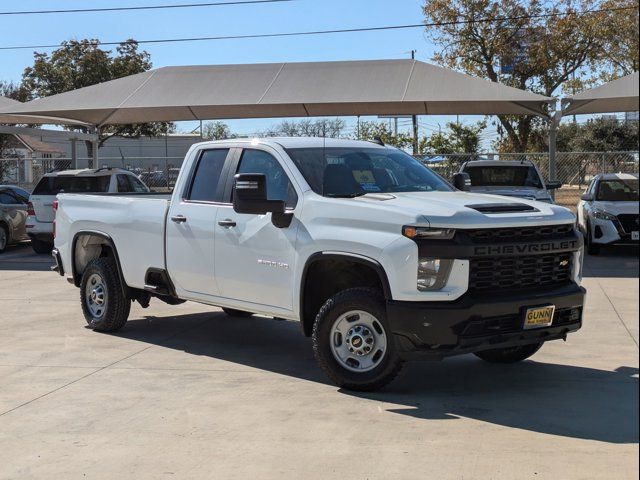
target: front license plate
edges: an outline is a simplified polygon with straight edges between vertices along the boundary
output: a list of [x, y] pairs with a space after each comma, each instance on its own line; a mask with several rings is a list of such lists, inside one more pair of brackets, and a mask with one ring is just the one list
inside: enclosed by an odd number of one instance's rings
[[530, 308], [525, 311], [524, 329], [530, 329], [550, 326], [552, 324], [555, 310], [555, 306], [549, 306]]
[[633, 231], [631, 235], [632, 239], [633, 240], [635, 241], [640, 240], [640, 232], [638, 231]]

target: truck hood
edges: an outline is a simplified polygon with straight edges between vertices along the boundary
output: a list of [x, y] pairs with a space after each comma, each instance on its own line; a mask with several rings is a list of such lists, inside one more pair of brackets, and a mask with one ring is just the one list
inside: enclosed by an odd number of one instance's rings
[[471, 188], [471, 192], [514, 197], [534, 199], [538, 200], [543, 199], [550, 199], [550, 195], [546, 189], [542, 189], [531, 187], [502, 187], [482, 186], [472, 187]]
[[[568, 209], [550, 204], [531, 200], [510, 198], [499, 196], [455, 191], [457, 192], [408, 192], [388, 194], [370, 194], [353, 199], [354, 204], [371, 207], [379, 211], [382, 217], [392, 214], [396, 220], [405, 222], [410, 218], [414, 222], [435, 227], [482, 228], [553, 224], [575, 222], [575, 217]], [[534, 210], [522, 212], [494, 213], [484, 213], [475, 209], [480, 205], [489, 204], [512, 205], [530, 205]]]

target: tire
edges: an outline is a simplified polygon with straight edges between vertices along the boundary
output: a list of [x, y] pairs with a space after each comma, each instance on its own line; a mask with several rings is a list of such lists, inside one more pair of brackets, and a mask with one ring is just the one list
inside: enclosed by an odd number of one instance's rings
[[544, 342], [529, 344], [515, 347], [494, 349], [475, 352], [474, 354], [481, 359], [490, 363], [510, 364], [522, 361], [534, 355], [542, 346]]
[[9, 233], [7, 227], [4, 225], [0, 224], [0, 254], [4, 253], [5, 250], [9, 243]]
[[586, 233], [586, 247], [588, 255], [598, 255], [600, 252], [600, 246], [594, 243], [592, 236], [591, 225], [587, 222]]
[[[338, 293], [325, 302], [319, 311], [315, 320], [312, 337], [315, 358], [328, 377], [339, 387], [359, 391], [373, 391], [381, 388], [393, 380], [401, 370], [403, 363], [396, 350], [393, 336], [387, 323], [384, 299], [379, 291], [371, 288], [353, 288]], [[349, 349], [359, 346], [370, 350], [366, 353], [360, 348], [360, 356], [350, 353]], [[343, 359], [339, 360], [338, 350], [343, 351]], [[335, 344], [338, 338], [341, 345]], [[349, 317], [357, 317], [354, 321]], [[338, 333], [337, 326], [342, 333]], [[363, 367], [363, 371], [356, 370]]]
[[83, 273], [80, 288], [80, 299], [84, 316], [88, 324], [94, 331], [105, 332], [115, 332], [124, 326], [129, 316], [131, 305], [131, 300], [125, 296], [114, 259], [110, 257], [101, 257], [90, 262]]
[[250, 317], [254, 314], [253, 313], [235, 309], [229, 308], [222, 308], [223, 312], [228, 315], [234, 317]]
[[35, 253], [40, 254], [50, 254], [53, 249], [53, 244], [49, 242], [40, 240], [34, 238], [31, 241], [31, 246]]

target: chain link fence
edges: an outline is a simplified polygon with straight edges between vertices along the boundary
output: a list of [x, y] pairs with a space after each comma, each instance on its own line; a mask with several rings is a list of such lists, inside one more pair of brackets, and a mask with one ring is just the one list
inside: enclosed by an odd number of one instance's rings
[[[580, 195], [594, 176], [600, 173], [638, 173], [639, 156], [637, 150], [628, 152], [558, 152], [556, 164], [556, 180], [563, 182], [563, 187], [556, 192], [556, 202], [561, 205], [573, 208], [577, 205]], [[115, 157], [99, 159], [99, 168], [119, 168], [132, 171], [154, 191], [169, 191], [175, 184], [183, 159], [182, 157]], [[30, 191], [46, 172], [74, 168], [87, 168], [90, 159], [79, 159], [74, 167], [70, 158], [44, 159], [0, 159], [0, 184], [16, 184]], [[416, 158], [448, 180], [460, 170], [465, 162], [473, 160], [529, 160], [536, 164], [545, 179], [549, 181], [549, 155], [545, 153], [485, 153], [479, 154], [425, 155]]]

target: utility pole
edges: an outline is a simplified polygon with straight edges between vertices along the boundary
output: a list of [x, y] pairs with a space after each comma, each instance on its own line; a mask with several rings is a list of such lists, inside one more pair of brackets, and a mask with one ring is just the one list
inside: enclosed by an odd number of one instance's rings
[[[417, 115], [413, 114], [415, 115], [412, 115], [413, 135], [413, 154], [414, 156], [418, 155], [418, 124]], [[412, 60], [415, 60], [415, 55], [417, 51], [415, 50], [411, 50], [411, 56]]]

